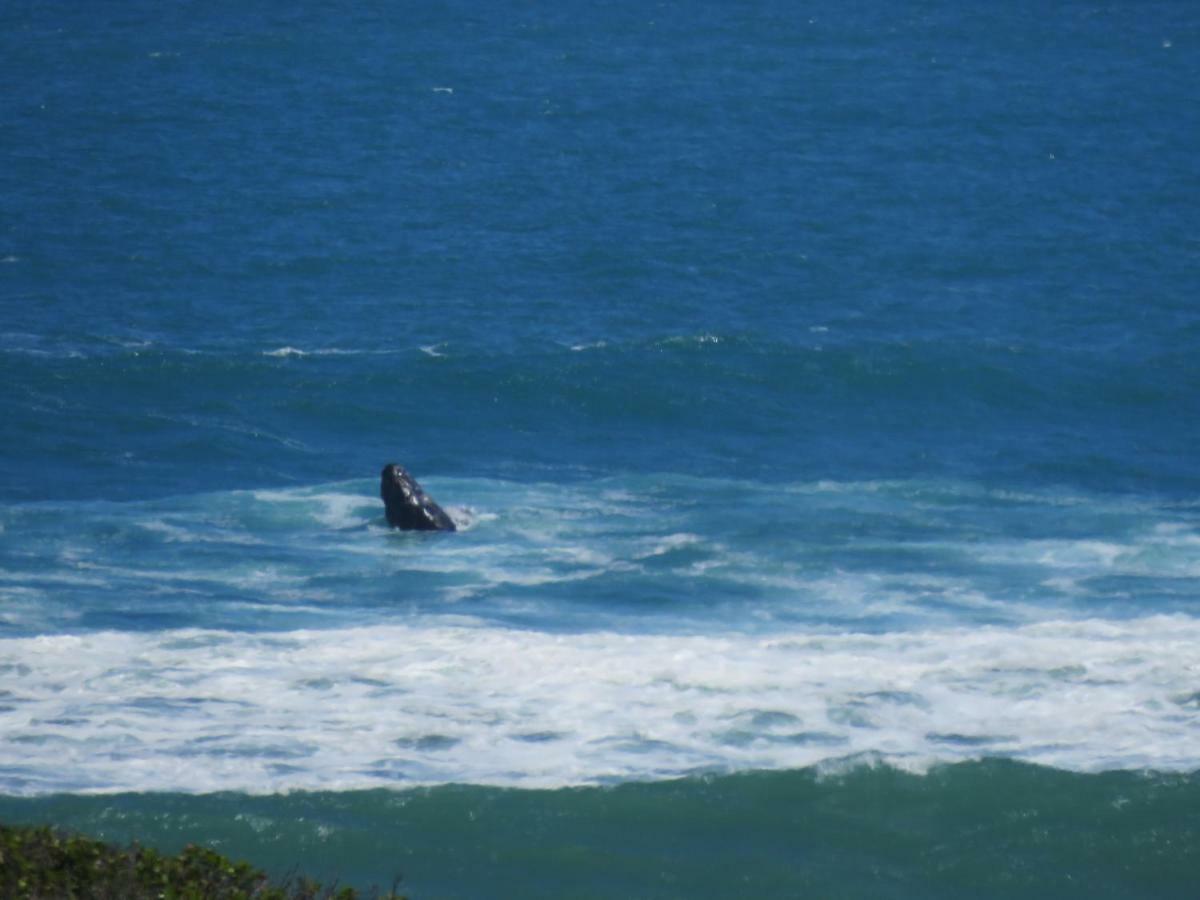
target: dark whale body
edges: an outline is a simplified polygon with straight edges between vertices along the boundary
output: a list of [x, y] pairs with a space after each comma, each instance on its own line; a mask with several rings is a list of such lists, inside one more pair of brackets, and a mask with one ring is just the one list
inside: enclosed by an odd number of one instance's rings
[[385, 506], [387, 521], [391, 527], [404, 530], [445, 531], [455, 531], [456, 527], [452, 519], [422, 489], [411, 475], [400, 465], [389, 463], [383, 469], [381, 475], [381, 496]]

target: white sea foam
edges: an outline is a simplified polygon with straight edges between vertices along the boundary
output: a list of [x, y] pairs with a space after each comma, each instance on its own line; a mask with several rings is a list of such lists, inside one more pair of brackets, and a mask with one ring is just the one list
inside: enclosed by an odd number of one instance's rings
[[374, 498], [364, 497], [360, 494], [344, 493], [320, 493], [307, 495], [306, 500], [316, 505], [314, 512], [315, 518], [329, 528], [350, 528], [362, 523], [366, 509], [375, 510], [379, 503]]
[[707, 333], [692, 335], [679, 335], [668, 337], [658, 342], [663, 346], [680, 346], [718, 344], [724, 340], [721, 336]]
[[[1183, 609], [1191, 578], [1200, 577], [1200, 534], [1191, 512], [1142, 509], [1137, 503], [1059, 509], [1054, 495], [999, 502], [985, 489], [894, 481], [767, 486], [711, 479], [646, 477], [577, 484], [520, 484], [484, 479], [434, 479], [426, 485], [439, 500], [461, 500], [448, 508], [463, 533], [450, 541], [393, 533], [385, 526], [373, 478], [307, 487], [239, 491], [72, 509], [77, 526], [66, 542], [53, 511], [21, 506], [0, 513], [3, 541], [15, 551], [0, 583], [58, 589], [76, 608], [105, 610], [154, 594], [151, 608], [176, 616], [168, 592], [211, 591], [210, 603], [240, 602], [248, 589], [264, 611], [293, 600], [297, 610], [335, 594], [347, 616], [358, 605], [379, 609], [400, 600], [430, 604], [475, 598], [492, 610], [541, 610], [541, 618], [564, 608], [588, 617], [583, 627], [701, 630], [713, 627], [747, 630], [800, 623], [867, 630], [945, 627], [962, 622], [1015, 625], [1051, 618]], [[1048, 508], [1050, 516], [1070, 515], [1073, 529], [1096, 535], [1081, 541], [1055, 537], [1014, 538]], [[828, 539], [810, 526], [825, 517], [846, 529]], [[959, 536], [957, 522], [984, 523], [986, 532]], [[1138, 597], [1159, 597], [1166, 607], [1147, 607]], [[277, 578], [256, 580], [252, 573], [271, 569]], [[994, 521], [1005, 514], [1018, 524], [1011, 529]], [[652, 610], [638, 599], [653, 595]], [[885, 532], [872, 537], [875, 520]], [[646, 624], [647, 613], [664, 619]]]
[[[0, 578], [0, 622], [20, 634], [60, 627], [190, 621], [288, 629], [268, 635], [196, 630], [10, 638], [0, 642], [0, 783], [3, 791], [284, 789], [471, 781], [520, 785], [557, 785], [755, 767], [792, 767], [870, 752], [907, 767], [986, 754], [1012, 756], [1081, 770], [1146, 766], [1183, 770], [1200, 766], [1200, 622], [1184, 616], [1129, 619], [1150, 609], [1180, 609], [1200, 571], [1200, 529], [1191, 510], [1109, 498], [1061, 508], [1054, 493], [1013, 499], [977, 486], [893, 481], [766, 486], [715, 479], [645, 476], [560, 485], [433, 477], [431, 493], [470, 505], [450, 508], [466, 533], [450, 537], [393, 533], [384, 526], [374, 478], [299, 488], [228, 492], [127, 503], [74, 504], [69, 533], [55, 504], [18, 505], [0, 511], [7, 557]], [[830, 538], [810, 526], [823, 518], [848, 532]], [[1142, 589], [1163, 593], [1165, 607], [1144, 603]], [[1023, 538], [1042, 514], [1050, 524]]]
[[402, 625], [258, 635], [200, 631], [48, 636], [0, 641], [0, 666], [8, 693], [0, 717], [0, 784], [6, 792], [146, 790], [273, 790], [470, 782], [530, 787], [677, 776], [688, 772], [805, 766], [865, 752], [911, 768], [984, 755], [1002, 755], [1083, 771], [1123, 768], [1194, 769], [1200, 762], [1200, 711], [1195, 700], [1200, 662], [1200, 623], [1188, 617], [1157, 617], [1129, 621], [1048, 622], [1016, 628], [960, 629], [886, 635], [785, 633], [772, 636], [561, 635], [457, 625]]
[[677, 550], [694, 545], [702, 544], [705, 540], [698, 535], [691, 533], [675, 533], [651, 539], [642, 550], [636, 552], [635, 557], [641, 559], [665, 555]]
[[444, 507], [445, 511], [449, 514], [459, 531], [468, 531], [482, 523], [495, 521], [498, 517], [496, 513], [490, 512], [482, 512], [470, 506], [454, 505]]
[[395, 350], [378, 350], [343, 348], [334, 347], [305, 350], [287, 345], [271, 350], [263, 350], [261, 355], [280, 358], [289, 357], [333, 356], [393, 355], [399, 352]]
[[1200, 538], [1181, 524], [1167, 523], [1122, 536], [1122, 540], [1038, 540], [1019, 542], [998, 542], [979, 548], [978, 555], [983, 561], [1032, 565], [1052, 573], [1075, 573], [1082, 576], [1115, 575], [1158, 577], [1200, 577]]
[[210, 531], [202, 530], [195, 527], [194, 523], [183, 521], [172, 522], [165, 518], [154, 518], [138, 522], [138, 526], [170, 543], [202, 543], [247, 546], [262, 545], [265, 541], [247, 532], [228, 529]]
[[78, 350], [70, 348], [59, 348], [52, 350], [30, 347], [6, 347], [4, 351], [27, 356], [60, 359], [80, 359], [85, 358], [85, 354]]

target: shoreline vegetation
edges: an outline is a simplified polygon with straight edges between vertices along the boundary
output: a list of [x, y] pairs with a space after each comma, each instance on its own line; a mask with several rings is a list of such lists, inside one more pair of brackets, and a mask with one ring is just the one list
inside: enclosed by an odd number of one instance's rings
[[399, 877], [388, 891], [374, 888], [365, 893], [336, 884], [324, 885], [296, 873], [275, 882], [248, 862], [231, 860], [211, 849], [191, 843], [174, 856], [135, 843], [124, 847], [46, 826], [11, 826], [0, 824], [0, 896], [38, 900], [83, 900], [191, 900], [407, 900], [397, 892]]

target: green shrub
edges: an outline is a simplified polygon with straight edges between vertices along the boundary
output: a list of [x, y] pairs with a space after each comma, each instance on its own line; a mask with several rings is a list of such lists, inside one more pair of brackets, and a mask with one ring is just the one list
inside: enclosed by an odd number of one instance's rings
[[[27, 900], [358, 900], [360, 894], [351, 888], [325, 887], [302, 876], [285, 878], [281, 884], [272, 884], [266, 875], [246, 862], [233, 862], [211, 849], [190, 844], [174, 857], [136, 844], [123, 848], [82, 836], [63, 833], [47, 827], [13, 827], [0, 825], [0, 897]], [[369, 895], [377, 900], [404, 900], [393, 888], [386, 893], [374, 891]]]

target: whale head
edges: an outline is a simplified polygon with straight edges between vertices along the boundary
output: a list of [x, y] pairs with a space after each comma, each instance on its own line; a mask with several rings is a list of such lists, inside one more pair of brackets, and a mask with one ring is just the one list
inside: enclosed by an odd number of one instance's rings
[[380, 494], [385, 506], [387, 521], [391, 527], [404, 530], [452, 531], [456, 530], [453, 520], [427, 495], [416, 481], [403, 466], [393, 463], [389, 463], [383, 467], [381, 474]]

